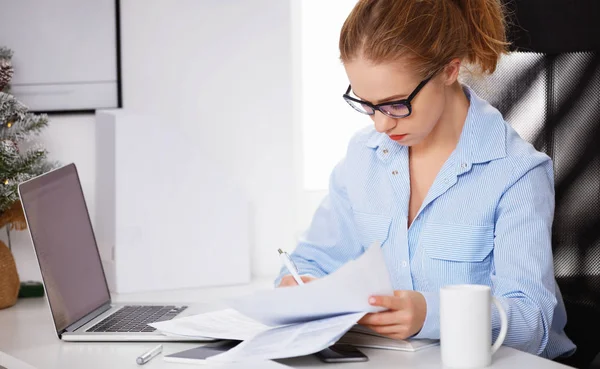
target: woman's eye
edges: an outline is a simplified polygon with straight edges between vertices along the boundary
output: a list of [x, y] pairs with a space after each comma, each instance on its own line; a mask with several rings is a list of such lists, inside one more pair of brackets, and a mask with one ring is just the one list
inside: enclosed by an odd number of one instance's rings
[[389, 106], [392, 110], [396, 110], [398, 111], [403, 110], [407, 107], [403, 104], [394, 104]]

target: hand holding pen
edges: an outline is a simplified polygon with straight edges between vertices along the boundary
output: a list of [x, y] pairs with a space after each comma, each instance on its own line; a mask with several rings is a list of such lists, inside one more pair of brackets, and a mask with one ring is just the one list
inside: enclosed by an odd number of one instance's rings
[[284, 276], [281, 281], [278, 287], [284, 287], [295, 286], [310, 282], [318, 278], [310, 276], [300, 276], [297, 268], [295, 264], [287, 252], [285, 252], [278, 248], [279, 255], [282, 262], [286, 268], [291, 274]]

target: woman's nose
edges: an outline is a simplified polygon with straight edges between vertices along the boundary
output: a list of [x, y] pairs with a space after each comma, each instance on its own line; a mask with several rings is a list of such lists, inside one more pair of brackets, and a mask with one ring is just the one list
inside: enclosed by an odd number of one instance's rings
[[387, 132], [395, 127], [397, 123], [395, 119], [388, 116], [384, 114], [379, 111], [376, 111], [372, 118], [374, 122], [375, 128], [377, 132], [383, 133]]

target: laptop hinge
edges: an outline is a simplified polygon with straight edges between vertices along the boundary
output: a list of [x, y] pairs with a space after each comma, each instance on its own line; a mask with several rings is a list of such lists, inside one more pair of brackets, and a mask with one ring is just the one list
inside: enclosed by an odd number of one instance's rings
[[61, 334], [65, 332], [73, 332], [97, 317], [111, 308], [111, 303], [109, 301], [99, 307], [65, 328], [65, 329]]

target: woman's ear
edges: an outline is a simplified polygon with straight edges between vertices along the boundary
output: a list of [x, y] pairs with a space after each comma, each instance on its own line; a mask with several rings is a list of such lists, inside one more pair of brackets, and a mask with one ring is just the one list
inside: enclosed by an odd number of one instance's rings
[[458, 58], [454, 58], [448, 63], [444, 69], [443, 74], [444, 84], [449, 86], [453, 84], [458, 78], [462, 61]]

